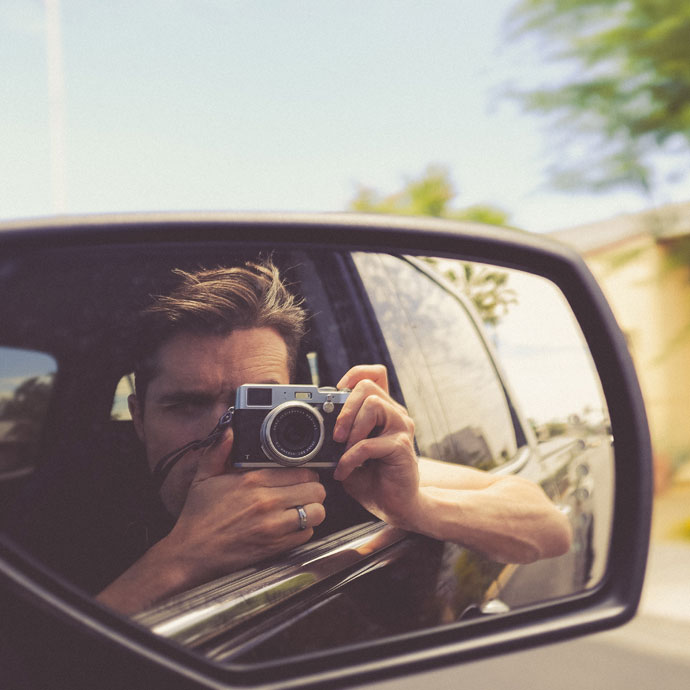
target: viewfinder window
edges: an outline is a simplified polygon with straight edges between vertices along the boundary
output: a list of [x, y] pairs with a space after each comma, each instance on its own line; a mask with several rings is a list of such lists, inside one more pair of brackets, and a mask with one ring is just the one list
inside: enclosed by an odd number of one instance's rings
[[264, 406], [271, 405], [272, 401], [272, 389], [268, 388], [250, 388], [247, 393], [247, 404], [250, 406]]

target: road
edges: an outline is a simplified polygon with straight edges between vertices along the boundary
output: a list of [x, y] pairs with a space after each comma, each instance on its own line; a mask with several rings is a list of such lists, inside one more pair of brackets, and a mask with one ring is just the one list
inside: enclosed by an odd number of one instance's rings
[[526, 690], [687, 690], [690, 686], [690, 543], [666, 543], [652, 545], [646, 582], [639, 613], [631, 622], [621, 628], [531, 650], [509, 654], [497, 658], [468, 663], [462, 666], [419, 674], [407, 678], [382, 682], [368, 686], [376, 690], [460, 689]]

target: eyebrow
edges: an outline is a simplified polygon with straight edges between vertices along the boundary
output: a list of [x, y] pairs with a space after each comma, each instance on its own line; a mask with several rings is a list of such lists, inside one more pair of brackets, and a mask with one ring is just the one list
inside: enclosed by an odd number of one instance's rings
[[209, 393], [205, 393], [201, 391], [185, 390], [177, 390], [164, 394], [159, 398], [158, 403], [163, 405], [184, 402], [188, 402], [192, 401], [197, 402], [205, 402], [214, 400], [215, 396]]
[[[198, 402], [202, 403], [215, 401], [217, 397], [215, 394], [201, 390], [189, 389], [178, 389], [163, 394], [158, 400], [158, 404], [165, 405], [169, 405], [184, 402]], [[282, 385], [274, 378], [250, 382], [254, 384]], [[229, 398], [234, 402], [236, 395], [236, 389], [231, 389]]]

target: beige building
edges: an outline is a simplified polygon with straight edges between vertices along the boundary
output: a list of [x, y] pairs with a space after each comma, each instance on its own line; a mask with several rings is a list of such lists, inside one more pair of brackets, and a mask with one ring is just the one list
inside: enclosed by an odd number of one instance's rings
[[555, 232], [551, 236], [571, 246], [582, 255], [603, 289], [626, 336], [634, 359], [646, 404], [654, 450], [657, 486], [664, 485], [672, 471], [676, 470], [690, 458], [690, 203], [684, 203]]

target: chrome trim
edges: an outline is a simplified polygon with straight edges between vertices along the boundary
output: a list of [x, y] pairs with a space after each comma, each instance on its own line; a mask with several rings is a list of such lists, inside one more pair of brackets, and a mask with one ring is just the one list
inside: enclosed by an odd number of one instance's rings
[[135, 616], [134, 620], [157, 634], [188, 646], [197, 647], [259, 614], [277, 606], [333, 576], [362, 563], [371, 556], [401, 541], [408, 533], [381, 522], [374, 522], [356, 526], [292, 551], [278, 563], [262, 568], [248, 569], [216, 580], [171, 598], [161, 604]]
[[522, 470], [527, 464], [533, 450], [527, 444], [518, 449], [518, 451], [512, 460], [498, 467], [489, 471], [491, 474], [500, 475], [516, 474]]

